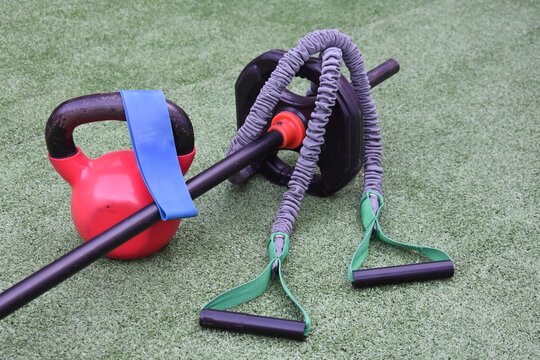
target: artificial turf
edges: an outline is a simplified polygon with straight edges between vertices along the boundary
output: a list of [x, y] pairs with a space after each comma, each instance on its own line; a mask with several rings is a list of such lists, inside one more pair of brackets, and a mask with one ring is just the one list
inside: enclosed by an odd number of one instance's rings
[[[115, 2], [110, 1], [3, 1], [0, 5], [0, 284], [2, 290], [81, 243], [70, 217], [70, 190], [48, 163], [43, 133], [47, 117], [59, 103], [79, 95], [130, 88], [158, 88], [185, 109], [193, 123], [198, 154], [190, 172], [191, 177], [222, 158], [235, 131], [234, 83], [238, 74], [252, 58], [271, 48], [291, 48], [302, 35], [319, 28], [338, 28], [350, 35], [362, 50], [369, 68], [392, 56], [402, 64], [400, 73], [374, 91], [383, 126], [386, 207], [381, 220], [384, 230], [396, 239], [443, 248], [454, 258], [457, 271], [452, 280], [355, 290], [345, 278], [346, 268], [362, 235], [357, 204], [362, 190], [362, 176], [330, 198], [305, 198], [284, 269], [289, 286], [313, 317], [313, 333], [305, 343], [201, 329], [198, 324], [199, 307], [220, 292], [255, 276], [267, 262], [265, 244], [283, 189], [258, 176], [241, 188], [225, 182], [196, 201], [200, 216], [185, 222], [171, 244], [157, 255], [139, 261], [125, 262], [102, 259], [0, 322], [0, 359], [31, 358], [446, 358], [540, 358], [539, 282], [540, 110], [540, 5], [538, 1], [312, 1], [301, 4], [272, 1]], [[91, 156], [131, 146], [124, 122], [85, 125], [76, 131], [76, 142]], [[276, 286], [266, 296], [240, 307], [241, 311], [295, 318], [299, 316]], [[366, 265], [371, 267], [417, 261], [421, 258], [374, 243]]]

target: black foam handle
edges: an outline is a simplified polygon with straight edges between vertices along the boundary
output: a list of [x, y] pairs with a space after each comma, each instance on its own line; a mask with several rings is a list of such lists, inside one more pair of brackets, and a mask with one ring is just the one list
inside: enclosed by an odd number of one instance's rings
[[454, 263], [450, 260], [439, 261], [402, 265], [379, 268], [364, 269], [353, 271], [353, 287], [358, 288], [390, 284], [396, 284], [408, 282], [433, 280], [452, 277], [454, 273]]
[[247, 332], [262, 335], [279, 337], [283, 337], [296, 340], [305, 340], [304, 332], [306, 326], [304, 322], [300, 321], [269, 317], [219, 310], [203, 309], [200, 313], [200, 325], [204, 327], [213, 328], [224, 330], [240, 332]]

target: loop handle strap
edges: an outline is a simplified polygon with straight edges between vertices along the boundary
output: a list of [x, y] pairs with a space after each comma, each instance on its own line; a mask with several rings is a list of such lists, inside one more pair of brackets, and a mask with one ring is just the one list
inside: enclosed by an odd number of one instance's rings
[[[234, 288], [224, 292], [203, 306], [202, 310], [208, 309], [215, 310], [225, 310], [230, 308], [252, 300], [262, 295], [268, 287], [272, 279], [273, 269], [277, 269], [278, 276], [280, 284], [287, 296], [295, 306], [302, 314], [305, 325], [304, 332], [304, 336], [310, 335], [311, 327], [311, 321], [308, 314], [289, 289], [284, 278], [282, 267], [283, 262], [287, 256], [289, 247], [289, 239], [288, 234], [277, 232], [270, 235], [268, 243], [268, 251], [270, 260], [261, 274], [254, 279]], [[283, 239], [283, 249], [276, 248], [275, 241], [277, 237]]]
[[[369, 245], [372, 237], [387, 244], [410, 251], [418, 252], [433, 262], [439, 262], [448, 261], [452, 263], [450, 256], [443, 251], [430, 247], [405, 243], [394, 240], [386, 235], [381, 228], [379, 221], [381, 211], [384, 206], [384, 200], [382, 194], [368, 189], [363, 195], [360, 202], [361, 218], [365, 231], [364, 236], [353, 256], [348, 272], [348, 278], [351, 282], [355, 281], [354, 272], [361, 267], [368, 254]], [[379, 204], [378, 209], [374, 213], [370, 198], [375, 196]], [[452, 265], [452, 275], [453, 273], [453, 263]]]

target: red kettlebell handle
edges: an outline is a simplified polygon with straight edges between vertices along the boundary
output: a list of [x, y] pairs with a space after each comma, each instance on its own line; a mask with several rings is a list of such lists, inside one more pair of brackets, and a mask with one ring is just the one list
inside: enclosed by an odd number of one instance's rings
[[[126, 119], [122, 100], [119, 92], [87, 95], [71, 99], [61, 104], [53, 111], [48, 120], [45, 133], [46, 143], [50, 157], [54, 159], [61, 159], [71, 157], [77, 153], [77, 149], [73, 140], [73, 131], [79, 125], [98, 121], [113, 120], [125, 121]], [[177, 154], [180, 156], [192, 153], [194, 149], [194, 137], [192, 125], [186, 113], [176, 104], [167, 99], [167, 105], [171, 121]]]

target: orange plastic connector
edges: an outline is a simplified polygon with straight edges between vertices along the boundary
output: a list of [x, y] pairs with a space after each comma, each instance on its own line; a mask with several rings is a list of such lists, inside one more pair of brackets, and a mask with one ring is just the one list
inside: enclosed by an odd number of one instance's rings
[[306, 130], [302, 121], [299, 116], [292, 112], [288, 111], [282, 111], [275, 116], [272, 120], [271, 125], [268, 131], [279, 131], [283, 137], [283, 141], [280, 148], [289, 149], [296, 149], [301, 145], [305, 136]]

